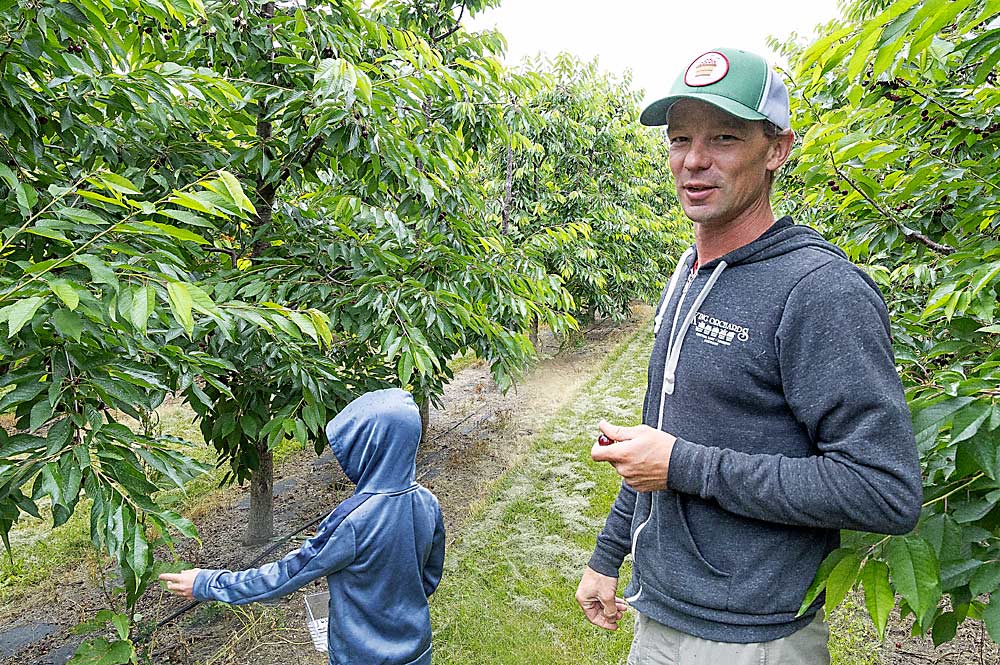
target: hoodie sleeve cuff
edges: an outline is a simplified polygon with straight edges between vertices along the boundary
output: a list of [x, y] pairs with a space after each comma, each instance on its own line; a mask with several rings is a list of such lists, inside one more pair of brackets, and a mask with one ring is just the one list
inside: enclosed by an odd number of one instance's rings
[[596, 572], [609, 577], [619, 577], [619, 570], [623, 562], [623, 558], [617, 557], [598, 548], [591, 557], [587, 566]]
[[203, 569], [198, 572], [193, 585], [192, 593], [195, 599], [200, 601], [215, 600], [209, 592], [209, 584], [214, 573], [220, 572], [215, 570], [207, 570]]
[[718, 448], [708, 447], [677, 438], [674, 443], [670, 458], [667, 481], [668, 488], [677, 492], [696, 495], [706, 498], [711, 495], [710, 486], [712, 475], [711, 470], [717, 467], [719, 456], [721, 452]]

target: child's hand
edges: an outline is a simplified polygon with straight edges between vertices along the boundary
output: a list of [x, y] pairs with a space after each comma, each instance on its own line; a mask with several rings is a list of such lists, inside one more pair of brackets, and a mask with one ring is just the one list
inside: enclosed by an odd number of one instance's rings
[[179, 573], [164, 573], [159, 575], [159, 580], [166, 583], [167, 590], [174, 594], [187, 599], [194, 599], [193, 592], [193, 588], [195, 580], [200, 569], [195, 568], [183, 571]]

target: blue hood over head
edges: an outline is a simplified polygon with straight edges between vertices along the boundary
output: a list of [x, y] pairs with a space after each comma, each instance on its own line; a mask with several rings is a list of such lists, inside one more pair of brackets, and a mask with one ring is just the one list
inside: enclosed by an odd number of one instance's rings
[[410, 393], [400, 389], [393, 388], [366, 393], [348, 404], [326, 427], [326, 434], [332, 450], [348, 478], [357, 485], [356, 492], [389, 492], [406, 489], [415, 483], [415, 458], [421, 435], [421, 421], [419, 410]]

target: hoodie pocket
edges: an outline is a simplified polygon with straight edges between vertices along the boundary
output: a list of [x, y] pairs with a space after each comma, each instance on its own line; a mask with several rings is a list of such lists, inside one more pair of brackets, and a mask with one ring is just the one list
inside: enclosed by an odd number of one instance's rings
[[782, 620], [794, 617], [821, 561], [829, 551], [836, 547], [837, 533], [756, 521], [744, 522], [742, 531], [734, 533], [734, 541], [739, 543], [737, 567], [740, 571], [733, 576], [729, 597], [729, 610], [743, 614], [771, 616]]
[[688, 604], [715, 609], [726, 609], [728, 600], [731, 574], [714, 564], [704, 555], [692, 534], [683, 497], [675, 493], [667, 491], [657, 493], [655, 513], [661, 513], [655, 521], [655, 527], [652, 521], [639, 537], [636, 544], [636, 563], [641, 573], [644, 586], [653, 588], [660, 594]]

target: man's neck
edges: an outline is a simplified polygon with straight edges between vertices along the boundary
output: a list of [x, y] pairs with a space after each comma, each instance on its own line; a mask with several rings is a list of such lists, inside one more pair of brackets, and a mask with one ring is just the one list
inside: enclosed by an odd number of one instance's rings
[[773, 213], [768, 205], [766, 210], [759, 210], [758, 214], [735, 220], [723, 225], [705, 225], [696, 223], [694, 227], [698, 264], [702, 266], [754, 241], [762, 235], [774, 224], [775, 220]]

